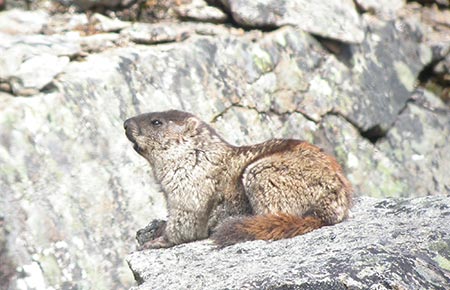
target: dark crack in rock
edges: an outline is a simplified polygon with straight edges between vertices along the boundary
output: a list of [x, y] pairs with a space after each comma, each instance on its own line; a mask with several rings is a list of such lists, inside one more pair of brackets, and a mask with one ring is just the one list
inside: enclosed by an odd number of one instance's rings
[[[379, 127], [381, 133], [386, 132], [395, 120], [397, 115], [405, 106], [416, 86], [419, 73], [431, 60], [431, 50], [427, 47], [420, 43], [421, 37], [420, 32], [406, 23], [397, 21], [383, 22], [367, 15], [365, 22], [369, 31], [365, 40], [361, 45], [354, 45], [349, 47], [351, 57], [352, 77], [343, 87], [343, 95], [347, 94], [351, 100], [349, 106], [342, 106], [337, 109], [345, 115], [363, 131], [369, 130], [375, 127]], [[351, 86], [349, 82], [361, 84], [357, 87]]]

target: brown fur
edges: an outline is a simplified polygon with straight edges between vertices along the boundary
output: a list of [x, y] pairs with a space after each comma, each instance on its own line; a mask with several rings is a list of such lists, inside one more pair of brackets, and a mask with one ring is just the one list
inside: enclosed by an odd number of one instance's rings
[[228, 246], [242, 241], [259, 240], [276, 240], [295, 237], [295, 236], [304, 234], [323, 226], [324, 224], [321, 220], [316, 217], [310, 216], [300, 217], [293, 215], [281, 213], [276, 214], [270, 214], [236, 218], [231, 219], [226, 221], [219, 226], [216, 232], [210, 237], [221, 247]]
[[247, 232], [252, 235], [254, 239], [271, 240], [277, 240], [285, 238], [289, 238], [306, 233], [323, 226], [323, 222], [316, 217], [308, 216], [302, 218], [292, 215], [280, 213], [278, 214], [270, 214], [251, 217], [243, 220], [239, 227], [239, 229]]
[[212, 238], [221, 247], [244, 241], [257, 239], [274, 240], [291, 237], [309, 232], [322, 226], [339, 223], [347, 217], [351, 202], [352, 188], [334, 157], [327, 154], [317, 147], [305, 141], [285, 139], [274, 139], [256, 145], [238, 147], [228, 144], [210, 126], [191, 114], [178, 111], [169, 111], [144, 114], [125, 121], [126, 136], [134, 143], [134, 149], [151, 163], [155, 179], [161, 186], [167, 200], [169, 215], [167, 223], [161, 235], [146, 243], [145, 248], [167, 247], [208, 237], [213, 232]]

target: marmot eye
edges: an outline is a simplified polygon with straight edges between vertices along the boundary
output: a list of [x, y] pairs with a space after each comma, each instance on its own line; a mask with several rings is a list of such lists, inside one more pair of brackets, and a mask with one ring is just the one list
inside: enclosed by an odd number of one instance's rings
[[163, 124], [162, 123], [160, 120], [156, 119], [152, 120], [151, 119], [151, 124], [155, 126], [159, 126]]

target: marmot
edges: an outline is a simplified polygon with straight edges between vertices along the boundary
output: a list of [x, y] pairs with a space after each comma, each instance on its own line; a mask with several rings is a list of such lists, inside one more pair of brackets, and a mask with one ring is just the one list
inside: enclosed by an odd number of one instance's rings
[[125, 121], [124, 126], [128, 138], [134, 145], [134, 149], [149, 162], [153, 170], [154, 177], [161, 187], [167, 202], [169, 216], [167, 222], [156, 222], [162, 230], [151, 230], [160, 233], [141, 248], [163, 248], [210, 237], [221, 247], [244, 241], [259, 239], [272, 240], [287, 238], [306, 233], [326, 225], [336, 224], [347, 217], [351, 204], [352, 188], [335, 158], [325, 153], [319, 148], [305, 141], [286, 139], [275, 139], [251, 146], [233, 146], [220, 137], [213, 128], [192, 114], [175, 110], [138, 115]]

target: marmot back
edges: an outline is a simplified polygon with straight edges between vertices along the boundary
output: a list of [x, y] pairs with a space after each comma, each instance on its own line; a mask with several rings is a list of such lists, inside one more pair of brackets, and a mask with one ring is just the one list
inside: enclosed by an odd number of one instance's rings
[[161, 186], [167, 200], [169, 216], [160, 235], [156, 236], [144, 244], [143, 248], [154, 248], [167, 247], [212, 236], [213, 240], [221, 247], [244, 241], [257, 239], [272, 240], [287, 238], [306, 233], [323, 226], [338, 223], [346, 218], [351, 204], [352, 189], [341, 168], [334, 158], [310, 143], [298, 140], [275, 139], [255, 145], [238, 147], [228, 144], [208, 125], [193, 115], [185, 112], [171, 111], [143, 114], [127, 120], [124, 125], [128, 139], [134, 143], [134, 149], [141, 155], [148, 160], [153, 169], [154, 177]]

